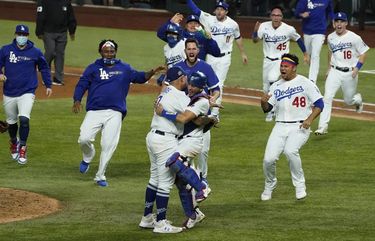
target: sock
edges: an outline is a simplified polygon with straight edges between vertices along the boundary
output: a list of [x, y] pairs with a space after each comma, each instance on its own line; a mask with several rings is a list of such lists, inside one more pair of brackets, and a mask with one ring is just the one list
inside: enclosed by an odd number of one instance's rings
[[21, 146], [25, 146], [26, 144], [29, 133], [29, 118], [22, 116], [19, 117], [20, 121], [20, 130], [19, 128], [20, 144]]
[[169, 193], [161, 193], [159, 190], [156, 195], [157, 216], [157, 221], [158, 221], [166, 219], [166, 215], [169, 198]]
[[144, 216], [146, 216], [151, 213], [153, 212], [153, 206], [156, 198], [157, 188], [153, 186], [149, 183], [146, 189], [145, 198], [145, 203]]
[[13, 144], [16, 144], [17, 142], [17, 138], [18, 124], [16, 123], [14, 124], [10, 124], [8, 130], [8, 134], [9, 132], [10, 139]]

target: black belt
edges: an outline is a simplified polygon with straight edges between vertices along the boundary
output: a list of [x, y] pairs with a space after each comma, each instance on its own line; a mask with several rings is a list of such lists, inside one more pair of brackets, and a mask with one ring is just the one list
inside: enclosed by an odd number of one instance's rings
[[277, 121], [275, 122], [284, 123], [301, 123], [305, 122], [302, 120], [298, 120], [300, 121]]
[[280, 59], [278, 58], [271, 58], [267, 56], [266, 57], [266, 58], [272, 61], [275, 61]]
[[179, 140], [183, 139], [184, 138], [188, 138], [193, 136], [187, 135], [183, 136], [179, 136], [178, 139]]
[[337, 70], [344, 72], [349, 72], [351, 68], [347, 67], [340, 67], [331, 65], [331, 67]]
[[231, 52], [224, 52], [226, 53], [222, 53], [217, 57], [223, 57], [223, 56], [231, 54]]
[[152, 132], [157, 134], [160, 135], [165, 136], [166, 135], [170, 135], [176, 137], [174, 138], [178, 138], [178, 135], [174, 135], [174, 134], [158, 130], [152, 130]]

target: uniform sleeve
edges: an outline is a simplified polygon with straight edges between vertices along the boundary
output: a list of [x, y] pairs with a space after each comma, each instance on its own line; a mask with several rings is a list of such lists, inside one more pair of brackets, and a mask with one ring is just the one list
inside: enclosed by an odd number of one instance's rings
[[186, 1], [189, 8], [190, 8], [194, 15], [200, 16], [202, 12], [195, 3], [191, 0], [188, 0]]
[[221, 52], [219, 47], [218, 46], [217, 42], [213, 39], [212, 38], [210, 39], [206, 39], [206, 43], [204, 47], [207, 50], [205, 51], [215, 57], [219, 57], [221, 56]]
[[51, 75], [49, 66], [44, 56], [40, 50], [38, 50], [38, 58], [37, 63], [38, 69], [41, 73], [42, 79], [44, 83], [47, 88], [51, 88], [52, 83], [51, 79]]
[[290, 38], [294, 41], [296, 41], [302, 37], [297, 33], [297, 32], [295, 28], [291, 26], [290, 33]]
[[302, 13], [306, 11], [307, 3], [307, 1], [305, 0], [299, 0], [296, 6], [295, 13], [295, 17], [297, 18], [301, 18], [300, 15]]
[[2, 70], [5, 65], [5, 57], [4, 48], [0, 48], [0, 74], [3, 74], [3, 71]]
[[369, 48], [366, 44], [359, 35], [358, 38], [356, 41], [356, 42], [355, 46], [357, 51], [358, 51], [359, 55], [361, 55], [368, 51], [369, 49]]
[[332, 21], [334, 18], [333, 5], [332, 0], [329, 0], [328, 3], [328, 5], [326, 9], [326, 16], [328, 16]]
[[37, 3], [37, 11], [36, 24], [36, 28], [35, 32], [36, 36], [39, 36], [44, 34], [44, 25], [46, 16], [45, 15], [45, 5], [43, 0], [38, 0]]
[[68, 30], [70, 35], [74, 35], [76, 30], [77, 24], [77, 23], [74, 12], [73, 8], [70, 2], [68, 5], [68, 12], [67, 10], [68, 18]]
[[92, 76], [91, 76], [93, 72], [93, 67], [92, 69], [91, 65], [87, 67], [82, 75], [79, 80], [75, 88], [74, 94], [73, 98], [74, 102], [77, 101], [81, 101], [84, 94], [88, 88], [89, 87]]
[[207, 65], [207, 71], [203, 72], [207, 75], [207, 84], [208, 90], [211, 90], [219, 86], [219, 80], [217, 76], [210, 65]]
[[265, 24], [263, 23], [261, 23], [258, 30], [258, 37], [259, 39], [263, 39], [264, 33], [264, 28]]
[[241, 35], [239, 26], [236, 22], [235, 24], [234, 33], [234, 38], [237, 39], [241, 38]]
[[148, 81], [147, 80], [145, 77], [145, 72], [141, 71], [138, 71], [129, 66], [130, 70], [129, 69], [130, 77], [130, 81], [133, 83], [137, 83], [142, 84]]
[[205, 98], [200, 98], [200, 100], [199, 100], [192, 105], [187, 107], [186, 110], [193, 112], [197, 117], [202, 115], [206, 115], [209, 109], [209, 103], [207, 99]]
[[171, 20], [169, 20], [161, 26], [158, 30], [157, 33], [157, 37], [165, 42], [167, 42], [166, 32], [168, 24], [173, 24], [169, 21]]
[[313, 103], [317, 101], [318, 99], [323, 98], [323, 97], [318, 87], [311, 81], [307, 79], [306, 78], [307, 88], [307, 96], [310, 102]]

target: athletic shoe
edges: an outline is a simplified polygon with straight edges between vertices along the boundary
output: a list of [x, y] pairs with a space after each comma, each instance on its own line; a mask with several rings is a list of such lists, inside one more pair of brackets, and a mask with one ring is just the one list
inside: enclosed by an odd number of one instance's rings
[[143, 216], [140, 223], [139, 222], [139, 227], [142, 228], [149, 229], [153, 229], [155, 227], [156, 219], [156, 215], [151, 213], [146, 216]]
[[202, 178], [201, 181], [204, 185], [205, 183], [205, 185], [207, 189], [207, 193], [210, 194], [212, 190], [211, 189], [209, 185], [208, 180], [206, 178]]
[[363, 103], [362, 102], [358, 105], [356, 105], [356, 111], [357, 113], [361, 113], [363, 110]]
[[163, 220], [159, 220], [159, 221], [155, 223], [155, 226], [153, 230], [154, 233], [178, 233], [183, 231], [183, 229], [182, 227], [178, 227], [172, 226], [168, 220], [164, 219]]
[[18, 162], [19, 164], [23, 165], [27, 163], [27, 154], [26, 156], [27, 147], [25, 146], [21, 146], [23, 147], [20, 147], [19, 151], [19, 155]]
[[12, 159], [17, 160], [18, 160], [19, 154], [19, 142], [17, 139], [17, 141], [14, 145], [10, 140], [9, 144], [10, 142], [10, 151]]
[[52, 84], [54, 85], [61, 86], [65, 84], [61, 81], [55, 78], [53, 78]]
[[105, 180], [100, 180], [96, 182], [99, 186], [103, 187], [107, 187], [108, 185], [107, 181]]
[[296, 199], [299, 200], [304, 199], [307, 195], [305, 188], [296, 188]]
[[190, 217], [185, 221], [183, 225], [186, 229], [190, 229], [194, 227], [196, 224], [201, 222], [205, 217], [205, 215], [198, 209], [200, 208], [196, 208], [195, 210], [196, 218], [194, 219], [190, 218]]
[[360, 93], [358, 93], [353, 96], [353, 100], [351, 100], [355, 103], [356, 111], [357, 113], [361, 113], [363, 110], [363, 102], [362, 97]]
[[87, 172], [89, 169], [89, 163], [88, 163], [83, 160], [82, 160], [80, 164], [80, 165], [79, 169], [81, 173], [87, 173]]
[[211, 189], [207, 187], [206, 187], [200, 191], [196, 193], [195, 198], [196, 202], [199, 203], [205, 200], [206, 198], [207, 200], [207, 198], [210, 193]]
[[265, 189], [261, 195], [261, 200], [263, 201], [267, 201], [271, 199], [272, 197], [272, 191], [270, 190]]
[[324, 135], [328, 133], [328, 127], [320, 127], [313, 133], [318, 136], [319, 135]]

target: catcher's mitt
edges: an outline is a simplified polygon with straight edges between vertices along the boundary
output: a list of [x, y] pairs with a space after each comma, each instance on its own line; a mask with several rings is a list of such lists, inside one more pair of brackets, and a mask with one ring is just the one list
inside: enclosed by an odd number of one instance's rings
[[0, 132], [3, 133], [7, 131], [9, 126], [7, 122], [3, 121], [0, 120]]

